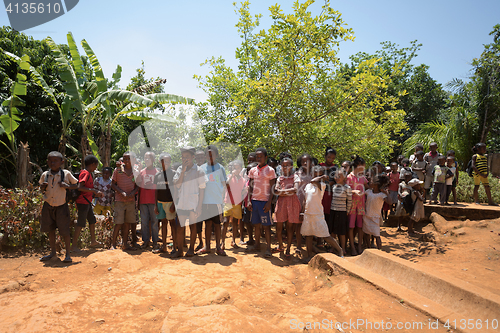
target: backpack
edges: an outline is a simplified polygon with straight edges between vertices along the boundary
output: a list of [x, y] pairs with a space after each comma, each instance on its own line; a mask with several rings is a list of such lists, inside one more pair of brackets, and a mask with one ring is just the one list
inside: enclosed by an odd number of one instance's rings
[[[81, 194], [81, 192], [77, 189], [66, 189], [66, 203], [72, 203], [76, 201]], [[65, 177], [65, 175], [63, 169], [60, 169], [60, 175], [61, 181], [64, 181]], [[77, 179], [79, 179], [79, 173], [75, 174], [72, 175]], [[49, 174], [47, 172], [46, 178], [46, 182], [48, 182], [48, 176]], [[85, 199], [88, 201], [86, 198]]]
[[472, 161], [473, 163], [472, 158], [468, 163], [466, 169], [466, 171], [469, 176], [469, 177], [473, 177], [473, 172]]

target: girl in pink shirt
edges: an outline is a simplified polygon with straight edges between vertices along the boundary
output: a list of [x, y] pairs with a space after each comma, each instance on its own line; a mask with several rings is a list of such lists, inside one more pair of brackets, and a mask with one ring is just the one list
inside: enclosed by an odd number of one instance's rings
[[[349, 240], [351, 247], [351, 252], [352, 256], [362, 253], [363, 233], [363, 215], [365, 215], [365, 192], [368, 182], [364, 175], [365, 167], [365, 162], [363, 158], [356, 155], [353, 161], [352, 169], [353, 171], [347, 176], [346, 183], [352, 188], [352, 206], [350, 212], [348, 213], [349, 221]], [[358, 251], [356, 251], [354, 244], [354, 231], [355, 227], [358, 235]]]

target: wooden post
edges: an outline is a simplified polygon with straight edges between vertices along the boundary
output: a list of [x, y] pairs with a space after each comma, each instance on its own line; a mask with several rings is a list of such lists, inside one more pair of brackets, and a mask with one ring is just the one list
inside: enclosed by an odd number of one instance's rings
[[25, 188], [28, 186], [28, 182], [30, 181], [32, 176], [31, 173], [31, 165], [29, 155], [29, 151], [30, 151], [28, 143], [20, 142], [18, 147], [17, 158], [17, 182], [16, 186], [19, 188]]

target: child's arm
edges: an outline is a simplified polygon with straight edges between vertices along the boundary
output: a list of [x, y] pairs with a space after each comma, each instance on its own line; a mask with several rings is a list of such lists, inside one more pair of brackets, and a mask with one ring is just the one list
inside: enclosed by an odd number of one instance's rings
[[445, 179], [453, 178], [454, 175], [453, 172], [449, 169], [448, 168]]
[[263, 209], [264, 213], [266, 213], [270, 211], [272, 206], [272, 204], [274, 197], [273, 192], [274, 194], [274, 190], [276, 183], [276, 178], [274, 178], [269, 181], [270, 185], [270, 191], [268, 200], [266, 204]]
[[347, 192], [347, 200], [346, 209], [346, 211], [348, 215], [352, 207], [352, 189], [349, 187], [348, 186], [346, 190]]
[[303, 222], [304, 214], [305, 210], [306, 200], [305, 195], [304, 198], [302, 200], [300, 213], [299, 217], [299, 221], [302, 222]]
[[384, 189], [380, 191], [386, 195], [386, 198], [385, 196], [384, 200], [388, 205], [392, 205], [393, 204], [388, 192], [388, 190], [389, 189], [385, 188]]
[[248, 198], [247, 203], [247, 209], [250, 211], [252, 211], [252, 202], [253, 186], [254, 185], [253, 178], [250, 178], [249, 180], [248, 195], [247, 193]]

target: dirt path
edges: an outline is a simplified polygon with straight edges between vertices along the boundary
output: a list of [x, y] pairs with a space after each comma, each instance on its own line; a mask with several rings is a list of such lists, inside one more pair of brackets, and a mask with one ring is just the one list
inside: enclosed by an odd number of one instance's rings
[[[344, 325], [344, 332], [377, 332], [382, 330], [368, 327], [366, 321], [376, 325], [392, 323], [394, 329], [398, 322], [414, 325], [419, 321], [428, 325], [430, 318], [381, 292], [363, 281], [349, 276], [326, 276], [324, 272], [314, 270], [294, 259], [290, 264], [276, 255], [270, 260], [254, 254], [249, 255], [240, 250], [227, 250], [229, 257], [220, 257], [212, 254], [186, 259], [173, 260], [147, 252], [138, 251], [129, 253], [120, 251], [88, 250], [74, 257], [74, 263], [68, 267], [56, 258], [45, 264], [38, 261], [38, 255], [0, 259], [0, 285], [3, 285], [0, 302], [2, 332], [104, 332], [111, 331], [138, 332], [159, 332], [163, 328], [172, 332], [269, 332], [296, 332], [309, 322], [321, 322], [324, 328], [336, 322], [365, 321], [360, 327]], [[424, 265], [430, 265], [443, 272], [457, 276], [499, 294], [497, 282], [499, 269], [500, 221], [486, 222], [486, 227], [464, 226], [465, 233], [457, 236], [444, 236], [438, 240], [438, 245], [411, 240], [402, 234], [395, 234], [395, 228], [383, 228], [384, 250]], [[429, 331], [428, 326], [397, 330], [397, 332], [445, 332], [444, 328]]]

